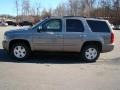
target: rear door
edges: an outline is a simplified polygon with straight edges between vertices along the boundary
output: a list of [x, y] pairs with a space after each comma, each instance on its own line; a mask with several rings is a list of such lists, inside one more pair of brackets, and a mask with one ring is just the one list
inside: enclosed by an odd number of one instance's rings
[[64, 51], [76, 52], [80, 52], [80, 49], [82, 45], [82, 41], [83, 37], [84, 27], [82, 21], [77, 19], [66, 19], [65, 22], [66, 23], [65, 26], [66, 26], [64, 36]]

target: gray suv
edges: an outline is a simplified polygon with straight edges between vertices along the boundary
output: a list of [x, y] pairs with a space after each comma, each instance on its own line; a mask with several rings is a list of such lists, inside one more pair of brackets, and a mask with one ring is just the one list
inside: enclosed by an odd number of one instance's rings
[[15, 58], [19, 59], [23, 59], [28, 58], [29, 55], [34, 51], [43, 51], [62, 52], [70, 52], [79, 53], [79, 54], [82, 59], [83, 60], [87, 62], [95, 62], [98, 58], [101, 52], [102, 53], [112, 51], [114, 47], [114, 34], [110, 25], [108, 21], [100, 19], [91, 18], [75, 17], [71, 17], [67, 16], [69, 17], [53, 17], [46, 19], [41, 22], [38, 23], [31, 28], [26, 29], [12, 30], [5, 32], [4, 36], [3, 47], [7, 52]]

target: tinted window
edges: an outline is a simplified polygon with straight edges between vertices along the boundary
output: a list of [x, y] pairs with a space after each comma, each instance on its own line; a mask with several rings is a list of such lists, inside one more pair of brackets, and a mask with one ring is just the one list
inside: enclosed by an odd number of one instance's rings
[[52, 32], [50, 31], [55, 32], [61, 32], [62, 30], [62, 23], [60, 19], [54, 19], [52, 20], [48, 20], [43, 26], [48, 32]]
[[102, 21], [99, 21], [87, 20], [87, 22], [93, 32], [110, 32], [109, 28], [106, 22]]
[[83, 32], [84, 31], [84, 27], [81, 21], [79, 20], [71, 19], [67, 19], [66, 22], [66, 31], [69, 32]]

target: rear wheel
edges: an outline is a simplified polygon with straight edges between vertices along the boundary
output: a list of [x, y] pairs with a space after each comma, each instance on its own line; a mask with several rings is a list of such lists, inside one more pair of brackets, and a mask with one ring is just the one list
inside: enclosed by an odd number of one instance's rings
[[16, 59], [22, 60], [28, 58], [29, 54], [30, 56], [30, 51], [29, 47], [26, 47], [28, 46], [24, 43], [16, 43], [12, 45], [10, 52], [13, 58], [14, 57]]
[[88, 45], [84, 47], [83, 48], [81, 53], [82, 59], [86, 62], [96, 62], [97, 58], [98, 59], [100, 55], [100, 50], [98, 46], [96, 45]]

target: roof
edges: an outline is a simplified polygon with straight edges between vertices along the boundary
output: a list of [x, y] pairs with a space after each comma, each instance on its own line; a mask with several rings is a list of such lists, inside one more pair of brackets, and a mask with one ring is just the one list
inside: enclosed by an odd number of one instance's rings
[[76, 16], [51, 16], [53, 17], [49, 17], [55, 19], [56, 18], [60, 19], [65, 18], [77, 19], [77, 18], [89, 20], [96, 20], [101, 21], [105, 21], [105, 19], [97, 17], [88, 17]]

